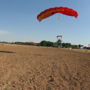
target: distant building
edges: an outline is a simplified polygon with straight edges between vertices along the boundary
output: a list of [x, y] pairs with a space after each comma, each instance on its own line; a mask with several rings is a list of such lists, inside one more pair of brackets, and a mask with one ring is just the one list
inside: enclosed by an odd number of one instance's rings
[[85, 46], [84, 49], [90, 49], [90, 44], [87, 45], [89, 46]]
[[88, 44], [88, 47], [90, 47], [90, 44]]

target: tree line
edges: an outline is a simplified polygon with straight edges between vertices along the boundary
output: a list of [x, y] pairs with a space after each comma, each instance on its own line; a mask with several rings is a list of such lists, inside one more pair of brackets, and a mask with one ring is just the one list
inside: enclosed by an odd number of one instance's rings
[[70, 43], [61, 43], [57, 41], [58, 42], [53, 42], [44, 40], [42, 41], [37, 45], [41, 46], [54, 47], [59, 47], [66, 48], [70, 48], [79, 49], [83, 47], [84, 46], [80, 44], [78, 45], [74, 45]]
[[83, 47], [83, 45], [79, 44], [80, 45], [76, 45], [69, 43], [62, 43], [58, 41], [57, 42], [53, 42], [44, 40], [38, 43], [32, 42], [6, 42], [4, 41], [0, 42], [0, 43], [11, 44], [24, 45], [30, 45], [35, 46], [39, 46], [52, 47], [57, 47], [68, 48], [79, 49]]

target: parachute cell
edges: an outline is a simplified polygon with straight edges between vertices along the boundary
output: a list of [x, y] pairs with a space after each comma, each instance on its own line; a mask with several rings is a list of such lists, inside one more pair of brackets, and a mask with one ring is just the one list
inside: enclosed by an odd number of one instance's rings
[[48, 18], [48, 17], [53, 15], [57, 13], [60, 13], [65, 15], [72, 16], [76, 18], [78, 17], [78, 12], [70, 8], [66, 7], [53, 7], [55, 8], [50, 8], [45, 10], [38, 15], [37, 18], [40, 22], [41, 21], [46, 18]]

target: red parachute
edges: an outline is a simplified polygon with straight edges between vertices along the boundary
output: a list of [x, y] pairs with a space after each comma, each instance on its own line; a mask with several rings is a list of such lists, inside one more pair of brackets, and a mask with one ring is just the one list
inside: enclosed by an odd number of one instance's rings
[[48, 17], [53, 15], [57, 13], [59, 13], [70, 16], [74, 16], [76, 19], [78, 16], [78, 12], [70, 8], [66, 7], [53, 7], [55, 8], [50, 8], [45, 10], [38, 15], [37, 18], [40, 22], [41, 21], [46, 18], [48, 18]]

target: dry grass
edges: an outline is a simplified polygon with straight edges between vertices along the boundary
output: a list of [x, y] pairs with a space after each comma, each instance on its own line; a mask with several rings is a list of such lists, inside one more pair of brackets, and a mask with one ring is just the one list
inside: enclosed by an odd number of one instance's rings
[[0, 47], [0, 90], [90, 90], [90, 55], [89, 51], [83, 50], [72, 50], [56, 48], [37, 47], [33, 46], [35, 47], [24, 46], [18, 45], [1, 44]]

